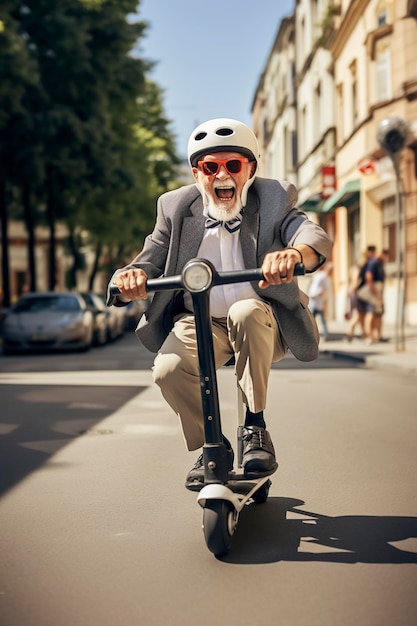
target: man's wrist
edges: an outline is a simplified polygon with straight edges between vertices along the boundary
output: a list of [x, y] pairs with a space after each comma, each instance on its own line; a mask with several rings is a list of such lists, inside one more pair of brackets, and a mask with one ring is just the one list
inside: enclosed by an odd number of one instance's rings
[[291, 246], [287, 249], [294, 250], [300, 255], [300, 263], [301, 263], [305, 262], [303, 260], [303, 256], [301, 252], [298, 248]]

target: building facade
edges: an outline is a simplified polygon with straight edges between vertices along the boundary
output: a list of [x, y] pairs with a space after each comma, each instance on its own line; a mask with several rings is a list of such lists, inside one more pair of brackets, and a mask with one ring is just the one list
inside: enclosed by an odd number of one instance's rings
[[[417, 325], [417, 0], [336, 0], [330, 3], [319, 0], [297, 0], [292, 18], [285, 18], [278, 31], [287, 23], [293, 23], [292, 38], [280, 37], [281, 47], [275, 45], [263, 73], [255, 96], [252, 110], [254, 131], [258, 131], [262, 119], [275, 120], [267, 135], [260, 135], [264, 156], [264, 174], [287, 178], [286, 171], [275, 164], [287, 144], [281, 130], [289, 113], [281, 108], [262, 107], [262, 102], [267, 102], [266, 87], [277, 81], [276, 68], [283, 72], [285, 60], [290, 56], [294, 64], [294, 98], [289, 111], [295, 121], [296, 164], [290, 178], [299, 188], [299, 205], [324, 226], [333, 240], [333, 294], [330, 315], [342, 321], [346, 310], [350, 266], [360, 261], [366, 246], [372, 244], [389, 250], [385, 296], [386, 322], [395, 323], [400, 295], [398, 287], [399, 247], [403, 246], [402, 260], [405, 264], [405, 316], [408, 323]], [[381, 122], [392, 116], [406, 120], [410, 130], [407, 146], [401, 153], [397, 173], [390, 158], [381, 147], [376, 136]], [[405, 232], [402, 242], [398, 235], [398, 214], [402, 205], [405, 221]], [[276, 103], [283, 100], [275, 94]], [[269, 164], [273, 154], [274, 165]]]

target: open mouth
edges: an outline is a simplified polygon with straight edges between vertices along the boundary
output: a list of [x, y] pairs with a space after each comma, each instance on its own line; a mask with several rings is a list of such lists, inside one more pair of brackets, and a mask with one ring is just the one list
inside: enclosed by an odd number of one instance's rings
[[217, 187], [215, 190], [216, 195], [219, 199], [224, 200], [232, 200], [235, 194], [235, 188], [233, 187]]

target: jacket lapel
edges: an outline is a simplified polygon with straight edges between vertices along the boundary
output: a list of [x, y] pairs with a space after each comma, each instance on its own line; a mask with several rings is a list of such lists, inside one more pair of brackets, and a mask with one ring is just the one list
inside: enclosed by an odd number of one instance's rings
[[248, 201], [244, 209], [244, 214], [240, 234], [241, 245], [244, 262], [247, 269], [252, 269], [257, 267], [257, 244], [259, 225], [259, 212], [258, 214], [255, 194], [248, 194]]
[[198, 197], [190, 208], [191, 214], [183, 219], [181, 234], [179, 243], [177, 265], [177, 271], [181, 272], [186, 262], [193, 258], [197, 257], [199, 247], [203, 238], [205, 227], [205, 217], [203, 214], [203, 205], [201, 197]]

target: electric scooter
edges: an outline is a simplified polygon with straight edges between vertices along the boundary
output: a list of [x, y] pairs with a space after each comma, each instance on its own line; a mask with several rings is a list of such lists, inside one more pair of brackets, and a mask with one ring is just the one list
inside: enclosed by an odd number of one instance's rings
[[[269, 476], [276, 471], [277, 466], [267, 473], [244, 473], [242, 466], [243, 444], [243, 424], [244, 420], [242, 396], [238, 393], [240, 400], [238, 404], [237, 467], [229, 472], [227, 452], [222, 433], [209, 304], [209, 294], [212, 287], [232, 283], [258, 281], [264, 278], [260, 268], [248, 270], [217, 272], [209, 261], [200, 258], [188, 261], [180, 275], [147, 280], [147, 289], [148, 293], [165, 290], [186, 290], [191, 294], [194, 310], [197, 341], [205, 441], [203, 448], [204, 472], [204, 484], [197, 483], [189, 488], [198, 492], [197, 502], [203, 509], [203, 531], [207, 547], [216, 556], [225, 555], [230, 549], [233, 535], [236, 529], [240, 512], [249, 501], [258, 504], [266, 502], [271, 484]], [[111, 286], [108, 305], [112, 304], [120, 290], [115, 286]], [[303, 275], [305, 271], [304, 265], [300, 263], [294, 267], [294, 275]]]

